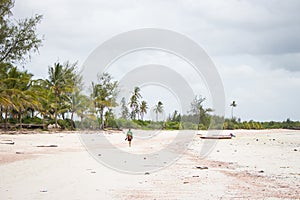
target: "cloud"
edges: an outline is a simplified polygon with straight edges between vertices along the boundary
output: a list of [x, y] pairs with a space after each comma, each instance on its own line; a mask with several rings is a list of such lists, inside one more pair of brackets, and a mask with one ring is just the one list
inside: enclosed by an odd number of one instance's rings
[[44, 19], [38, 28], [39, 33], [45, 35], [44, 45], [40, 50], [40, 55], [34, 56], [28, 66], [29, 70], [39, 77], [47, 77], [47, 67], [57, 61], [69, 60], [73, 62], [78, 60], [80, 65], [96, 47], [106, 40], [117, 34], [134, 29], [149, 27], [169, 29], [186, 35], [203, 47], [217, 64], [223, 79], [229, 103], [232, 99], [236, 99], [238, 103], [237, 113], [243, 118], [264, 119], [273, 119], [297, 118], [299, 114], [294, 107], [300, 101], [300, 95], [296, 92], [299, 88], [300, 54], [300, 1], [294, 0], [283, 1], [279, 0], [231, 0], [225, 1], [171, 0], [162, 1], [156, 0], [137, 1], [133, 0], [124, 1], [120, 0], [105, 1], [89, 0], [84, 1], [74, 0], [22, 0], [15, 3], [14, 13], [16, 18], [23, 18], [38, 13], [44, 15]]
[[237, 1], [203, 1], [199, 3], [195, 1], [185, 1], [185, 8], [191, 11], [193, 16], [201, 21], [201, 25], [205, 22], [206, 26], [191, 26], [194, 32], [198, 33], [205, 32], [203, 39], [207, 41], [208, 50], [215, 54], [221, 55], [240, 54], [271, 54], [292, 53], [299, 52], [300, 48], [300, 14], [297, 10], [300, 6], [299, 2], [293, 1], [287, 1], [284, 3], [280, 1], [269, 3], [271, 1]]
[[296, 120], [300, 114], [300, 110], [297, 109], [300, 98], [298, 92], [300, 85], [300, 72], [292, 72], [282, 69], [278, 69], [262, 68], [244, 65], [236, 66], [219, 66], [220, 73], [224, 84], [228, 102], [226, 110], [227, 116], [230, 116], [230, 110], [229, 105], [231, 101], [235, 100], [238, 105], [236, 109], [236, 116], [242, 118], [242, 120], [249, 120], [253, 119], [260, 120], [283, 120], [289, 118]]

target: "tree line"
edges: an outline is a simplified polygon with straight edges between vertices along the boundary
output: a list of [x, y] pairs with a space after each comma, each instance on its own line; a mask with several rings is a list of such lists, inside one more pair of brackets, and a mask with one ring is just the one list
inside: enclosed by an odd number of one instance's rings
[[[135, 128], [158, 128], [177, 129], [176, 126], [168, 125], [174, 123], [188, 122], [177, 126], [178, 129], [183, 128], [192, 129], [195, 124], [197, 129], [207, 129], [210, 123], [209, 114], [213, 109], [204, 109], [202, 104], [206, 98], [196, 97], [191, 104], [191, 114], [181, 116], [176, 110], [171, 118], [165, 119], [159, 119], [159, 114], [165, 110], [162, 101], [158, 100], [157, 104], [153, 106], [152, 111], [156, 114], [154, 121], [144, 120], [144, 116], [149, 110], [148, 102], [141, 97], [141, 89], [135, 86], [127, 104], [125, 97], [122, 98], [121, 102], [117, 102], [118, 88], [118, 81], [114, 80], [110, 74], [106, 73], [98, 75], [97, 81], [91, 83], [91, 93], [86, 95], [82, 93], [83, 89], [82, 79], [76, 63], [67, 62], [61, 63], [57, 62], [48, 68], [48, 78], [44, 79], [33, 79], [34, 76], [26, 70], [21, 70], [9, 63], [1, 63], [0, 80], [0, 120], [2, 128], [21, 128], [30, 124], [42, 124], [41, 128], [46, 128], [50, 123], [57, 127], [72, 129], [81, 128], [103, 129], [108, 127], [115, 128], [130, 127]], [[113, 111], [116, 106], [121, 106], [121, 112], [118, 118]], [[81, 120], [74, 120], [75, 115]], [[153, 126], [146, 126], [150, 124]]]

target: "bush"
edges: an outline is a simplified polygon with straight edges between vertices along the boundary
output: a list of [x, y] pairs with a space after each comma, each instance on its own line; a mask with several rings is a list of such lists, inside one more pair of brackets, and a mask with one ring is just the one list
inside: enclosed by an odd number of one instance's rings
[[42, 119], [38, 117], [37, 118], [36, 116], [32, 118], [28, 117], [22, 119], [22, 123], [27, 124], [42, 124]]
[[180, 128], [180, 122], [174, 121], [170, 121], [166, 122], [164, 126], [166, 130], [179, 130]]
[[201, 123], [199, 126], [199, 130], [207, 130], [209, 128], [207, 127], [203, 124]]
[[116, 121], [116, 125], [120, 128], [130, 128], [137, 129], [141, 128], [141, 126], [133, 121], [121, 118], [118, 119], [114, 121]]
[[189, 130], [197, 130], [198, 129], [197, 125], [191, 122], [182, 122], [181, 127], [182, 125], [182, 129]]
[[72, 130], [74, 127], [75, 129], [75, 124], [71, 119], [67, 119], [63, 120], [64, 119], [60, 119], [56, 122], [58, 122], [58, 124], [61, 128], [61, 129], [65, 130], [63, 129]]

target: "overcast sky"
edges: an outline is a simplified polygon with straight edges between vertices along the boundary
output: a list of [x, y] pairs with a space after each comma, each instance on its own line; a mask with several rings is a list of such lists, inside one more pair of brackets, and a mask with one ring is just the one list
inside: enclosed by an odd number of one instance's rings
[[103, 42], [120, 33], [141, 28], [160, 28], [172, 30], [185, 35], [198, 43], [209, 55], [217, 67], [225, 89], [226, 101], [226, 116], [231, 117], [229, 104], [234, 100], [238, 103], [233, 114], [243, 120], [285, 120], [289, 118], [293, 120], [300, 120], [300, 11], [300, 1], [296, 0], [253, 0], [249, 1], [239, 0], [216, 1], [182, 0], [150, 0], [146, 1], [120, 0], [41, 0], [16, 0], [13, 12], [15, 18], [22, 18], [40, 14], [44, 15], [42, 22], [38, 27], [38, 31], [45, 39], [38, 55], [33, 55], [31, 61], [25, 67], [37, 77], [47, 77], [48, 66], [58, 61], [78, 61], [80, 66], [92, 51]]

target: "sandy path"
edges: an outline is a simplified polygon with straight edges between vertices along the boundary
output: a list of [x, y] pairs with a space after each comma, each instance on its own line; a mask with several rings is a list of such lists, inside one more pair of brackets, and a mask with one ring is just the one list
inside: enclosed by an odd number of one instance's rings
[[[193, 143], [180, 159], [170, 166], [157, 172], [146, 175], [134, 175], [117, 172], [101, 165], [86, 152], [76, 134], [41, 134], [19, 135], [0, 135], [0, 141], [12, 140], [16, 143], [12, 145], [0, 144], [0, 199], [290, 199], [300, 199], [300, 131], [274, 130], [270, 131], [235, 131], [237, 137], [231, 140], [220, 140], [207, 158], [203, 159], [199, 157], [203, 140], [196, 136]], [[134, 141], [132, 151], [146, 149], [160, 148], [165, 143], [169, 142], [174, 135], [170, 131], [170, 137], [164, 135], [161, 142], [149, 145], [145, 142]], [[127, 143], [118, 141], [124, 141], [123, 134], [111, 134], [110, 137], [116, 144], [120, 144], [120, 148], [126, 148]], [[55, 144], [59, 147], [40, 148], [35, 146]], [[197, 169], [196, 166], [206, 167], [209, 169]]]

